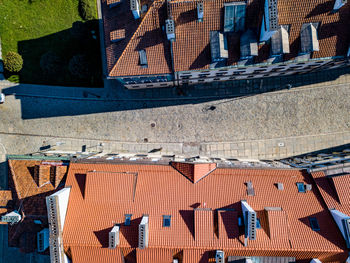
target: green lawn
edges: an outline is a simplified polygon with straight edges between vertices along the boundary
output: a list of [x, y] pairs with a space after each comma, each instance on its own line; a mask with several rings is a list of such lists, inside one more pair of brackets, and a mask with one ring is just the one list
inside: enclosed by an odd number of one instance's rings
[[[25, 83], [51, 84], [54, 85], [76, 85], [95, 86], [101, 84], [101, 64], [98, 34], [98, 20], [83, 21], [79, 14], [78, 8], [79, 0], [0, 0], [0, 35], [2, 42], [2, 50], [3, 56], [9, 51], [15, 51], [22, 55], [24, 62], [23, 68], [19, 74], [19, 81]], [[71, 75], [68, 70], [68, 64], [73, 55], [85, 54], [89, 61], [90, 69], [91, 73], [89, 78], [79, 79]], [[40, 62], [41, 56], [49, 51], [54, 52], [60, 59], [60, 69], [54, 74], [47, 74], [43, 72], [40, 66]], [[94, 7], [96, 8], [96, 0], [89, 0]], [[95, 31], [96, 39], [92, 37], [91, 30]], [[72, 30], [73, 23], [77, 23], [75, 27], [79, 30]], [[7, 75], [11, 79], [15, 79], [8, 74]], [[97, 18], [97, 9], [95, 12]]]

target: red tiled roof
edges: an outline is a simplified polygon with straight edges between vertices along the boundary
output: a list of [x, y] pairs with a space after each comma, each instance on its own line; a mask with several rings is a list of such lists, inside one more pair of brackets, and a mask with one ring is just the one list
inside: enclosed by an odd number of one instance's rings
[[349, 193], [350, 185], [350, 174], [346, 174], [348, 175], [333, 176], [332, 179], [334, 185], [339, 199], [341, 204], [344, 205], [350, 205], [350, 191]]
[[[92, 247], [106, 250], [108, 245], [108, 233], [115, 222], [120, 224], [120, 248], [136, 248], [138, 243], [138, 226], [144, 213], [149, 215], [149, 249], [184, 249], [184, 258], [193, 257], [192, 252], [199, 257], [202, 252], [196, 249], [213, 249], [218, 248], [241, 254], [250, 252], [250, 255], [267, 255], [271, 253], [299, 257], [316, 256], [321, 259], [334, 257], [336, 261], [346, 257], [345, 245], [337, 228], [328, 212], [320, 201], [316, 188], [306, 193], [298, 193], [296, 182], [310, 183], [309, 175], [297, 170], [276, 170], [230, 169], [218, 168], [194, 185], [169, 165], [90, 164], [74, 163], [70, 166], [66, 185], [72, 186], [63, 235], [65, 249], [78, 246], [88, 249]], [[220, 212], [220, 217], [215, 217], [215, 211], [220, 210], [235, 211], [241, 216], [241, 199], [246, 200], [257, 213], [261, 221], [262, 229], [257, 229], [257, 240], [248, 240], [248, 246], [244, 247], [244, 235], [237, 225], [234, 213]], [[321, 230], [316, 232], [311, 229], [307, 218], [311, 216], [317, 218]], [[255, 196], [247, 196], [245, 183], [248, 181], [252, 181], [255, 191]], [[171, 227], [163, 227], [162, 215], [171, 215]], [[125, 214], [132, 214], [130, 227], [124, 225]], [[264, 207], [281, 207], [282, 211], [265, 211]], [[281, 182], [284, 186], [283, 192], [277, 189], [275, 182]], [[137, 173], [136, 185], [131, 183], [132, 175]], [[134, 202], [130, 198], [130, 191], [135, 191]], [[227, 218], [234, 218], [229, 223]], [[199, 206], [208, 209], [198, 209]], [[125, 176], [123, 181], [121, 173]]]
[[[123, 76], [172, 73], [171, 65], [170, 44], [163, 29], [167, 15], [165, 1], [159, 0], [153, 2], [148, 11], [140, 23], [134, 19], [127, 3], [123, 3], [119, 6], [111, 9], [103, 5], [105, 37], [108, 71], [110, 76]], [[350, 4], [348, 3], [337, 12], [332, 13], [333, 1], [323, 0], [298, 1], [278, 0], [278, 21], [280, 25], [289, 25], [290, 54], [285, 54], [285, 60], [294, 59], [300, 51], [300, 30], [303, 23], [320, 23], [318, 34], [320, 51], [314, 52], [312, 58], [340, 56], [346, 55], [349, 46], [350, 36], [348, 32], [350, 13]], [[174, 72], [181, 71], [207, 69], [211, 62], [209, 33], [215, 30], [223, 31], [223, 3], [241, 0], [210, 0], [204, 1], [204, 17], [202, 22], [197, 22], [196, 1], [188, 1], [174, 0], [168, 1], [172, 16], [175, 22], [176, 39], [173, 43], [173, 68]], [[246, 15], [246, 29], [250, 28], [259, 33], [264, 9], [264, 0], [251, 0], [247, 2]], [[229, 55], [227, 65], [235, 65], [239, 59], [239, 35], [231, 35], [228, 37]], [[119, 28], [125, 28], [127, 24], [128, 37], [121, 43], [111, 43], [108, 36], [111, 31]], [[269, 44], [259, 46], [259, 55], [255, 62], [264, 62], [270, 55]], [[139, 65], [138, 50], [146, 49], [148, 68], [143, 68]], [[119, 25], [123, 22], [125, 27]]]
[[312, 176], [319, 190], [324, 201], [329, 209], [335, 209], [341, 211], [341, 212], [350, 216], [350, 203], [348, 202], [349, 198], [349, 175], [342, 175], [327, 177], [324, 172], [312, 172]]
[[196, 183], [211, 172], [216, 168], [216, 164], [214, 163], [201, 163], [203, 164], [195, 163], [190, 163], [172, 162], [171, 165], [175, 169], [185, 176], [194, 183]]
[[[74, 259], [74, 263], [95, 263], [99, 262], [112, 263], [123, 263], [121, 250], [117, 248], [115, 249], [101, 249], [97, 247], [89, 247], [87, 250], [85, 247], [77, 246], [73, 246], [71, 247], [70, 248], [71, 254]], [[98, 259], [97, 261], [95, 260]]]

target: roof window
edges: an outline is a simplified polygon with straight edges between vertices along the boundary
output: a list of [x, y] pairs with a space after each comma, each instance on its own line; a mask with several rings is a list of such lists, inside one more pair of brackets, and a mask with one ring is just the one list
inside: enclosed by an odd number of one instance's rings
[[163, 227], [170, 227], [171, 223], [171, 215], [163, 215]]
[[305, 193], [305, 188], [304, 183], [300, 182], [296, 183], [298, 190], [299, 193]]
[[317, 219], [314, 217], [309, 217], [310, 227], [311, 225], [312, 230], [316, 231], [320, 231], [320, 229]]
[[224, 32], [235, 32], [244, 31], [245, 24], [246, 4], [245, 2], [232, 2], [230, 3], [226, 3], [224, 4], [225, 8], [224, 15]]
[[261, 229], [261, 225], [260, 220], [261, 219], [257, 218], [256, 227], [257, 229]]
[[125, 226], [129, 226], [131, 224], [131, 220], [132, 214], [125, 214], [125, 220], [124, 224]]

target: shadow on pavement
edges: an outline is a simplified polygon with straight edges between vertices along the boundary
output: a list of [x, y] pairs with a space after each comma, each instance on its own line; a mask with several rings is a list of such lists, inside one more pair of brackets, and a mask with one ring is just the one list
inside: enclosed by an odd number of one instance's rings
[[[63, 116], [71, 116], [88, 114], [153, 108], [195, 104], [203, 103], [212, 101], [214, 103], [206, 105], [203, 110], [215, 111], [215, 105], [220, 104], [219, 100], [228, 99], [238, 99], [263, 93], [280, 90], [284, 90], [312, 84], [335, 80], [345, 74], [350, 74], [350, 67], [342, 68], [325, 71], [311, 72], [307, 74], [303, 74], [279, 77], [273, 77], [261, 79], [240, 80], [188, 86], [137, 90], [129, 90], [124, 87], [116, 80], [106, 80], [107, 84], [105, 88], [97, 89], [66, 87], [55, 87], [48, 93], [45, 86], [33, 88], [33, 95], [30, 88], [26, 88], [26, 94], [24, 95], [19, 92], [21, 85], [4, 89], [3, 92], [7, 95], [15, 95], [21, 102], [22, 119], [30, 119]], [[55, 98], [48, 98], [53, 95]]]

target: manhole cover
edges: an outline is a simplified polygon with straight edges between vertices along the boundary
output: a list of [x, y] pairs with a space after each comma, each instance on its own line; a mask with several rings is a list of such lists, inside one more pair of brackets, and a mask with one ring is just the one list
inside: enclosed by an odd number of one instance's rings
[[157, 125], [155, 123], [151, 123], [151, 127], [153, 128]]
[[148, 138], [144, 138], [143, 140], [146, 144], [148, 142]]

